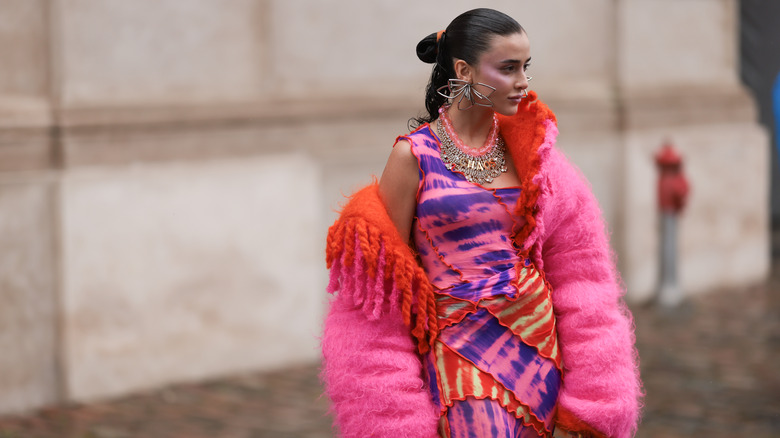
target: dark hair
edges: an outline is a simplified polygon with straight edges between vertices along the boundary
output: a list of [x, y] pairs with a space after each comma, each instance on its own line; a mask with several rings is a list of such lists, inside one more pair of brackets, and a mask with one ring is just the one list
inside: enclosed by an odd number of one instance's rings
[[465, 12], [454, 19], [445, 30], [437, 42], [437, 33], [432, 33], [421, 40], [416, 48], [418, 58], [424, 62], [434, 64], [429, 82], [426, 89], [425, 106], [428, 114], [412, 120], [418, 125], [429, 123], [438, 118], [438, 109], [445, 103], [446, 99], [437, 93], [437, 89], [447, 84], [448, 80], [456, 77], [454, 70], [454, 59], [461, 59], [471, 65], [476, 65], [481, 54], [490, 48], [490, 44], [494, 36], [506, 36], [518, 33], [524, 33], [524, 30], [516, 20], [501, 12], [486, 8], [479, 8]]

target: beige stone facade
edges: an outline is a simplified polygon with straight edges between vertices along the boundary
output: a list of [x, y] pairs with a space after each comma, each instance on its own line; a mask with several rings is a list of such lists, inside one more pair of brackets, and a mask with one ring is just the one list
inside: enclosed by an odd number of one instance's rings
[[737, 75], [737, 6], [735, 0], [604, 0], [447, 2], [256, 0], [0, 0], [0, 287], [0, 413], [22, 411], [62, 401], [104, 398], [163, 384], [316, 359], [324, 301], [323, 237], [343, 196], [380, 173], [395, 137], [405, 132], [409, 118], [419, 113], [429, 68], [415, 59], [414, 46], [422, 36], [443, 28], [456, 13], [477, 6], [493, 6], [519, 19], [532, 41], [533, 86], [557, 113], [561, 130], [559, 146], [583, 169], [603, 207], [630, 300], [650, 298], [656, 285], [658, 238], [653, 152], [668, 139], [683, 153], [693, 191], [680, 229], [681, 287], [687, 294], [762, 281], [768, 270], [768, 141]]

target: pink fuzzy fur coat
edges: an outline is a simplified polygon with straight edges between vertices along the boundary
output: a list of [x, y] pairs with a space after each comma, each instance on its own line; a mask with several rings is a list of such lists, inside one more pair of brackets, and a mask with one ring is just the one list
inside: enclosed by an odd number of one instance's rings
[[[563, 364], [563, 380], [558, 402], [557, 425], [590, 436], [625, 438], [635, 435], [642, 397], [631, 317], [622, 302], [622, 291], [599, 207], [583, 177], [554, 146], [557, 130], [553, 113], [532, 94], [514, 117], [501, 118], [501, 129], [522, 182], [522, 194], [515, 211], [526, 218], [526, 226], [515, 237], [517, 244], [545, 274], [553, 290], [552, 297]], [[424, 383], [420, 356], [436, 336], [435, 324], [427, 322], [436, 316], [432, 290], [412, 251], [396, 231], [379, 197], [376, 183], [355, 194], [328, 233], [329, 293], [339, 292], [331, 302], [322, 337], [323, 365], [322, 377], [331, 401], [336, 425], [342, 437], [436, 437], [439, 414]]]

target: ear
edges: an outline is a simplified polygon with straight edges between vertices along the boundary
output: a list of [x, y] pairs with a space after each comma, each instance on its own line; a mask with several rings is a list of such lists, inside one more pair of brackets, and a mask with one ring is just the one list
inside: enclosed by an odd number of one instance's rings
[[463, 80], [470, 83], [472, 81], [474, 70], [467, 62], [461, 59], [455, 59], [453, 67], [457, 79]]

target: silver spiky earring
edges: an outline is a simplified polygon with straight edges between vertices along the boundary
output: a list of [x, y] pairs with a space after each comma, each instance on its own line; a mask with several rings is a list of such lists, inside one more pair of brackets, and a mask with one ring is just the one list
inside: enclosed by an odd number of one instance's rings
[[[465, 110], [470, 108], [475, 105], [492, 108], [493, 104], [489, 97], [497, 89], [484, 83], [479, 83], [473, 84], [464, 80], [456, 79], [449, 79], [447, 85], [441, 87], [436, 90], [438, 94], [454, 102], [457, 100], [457, 108], [460, 110]], [[464, 107], [464, 99], [469, 105]]]

